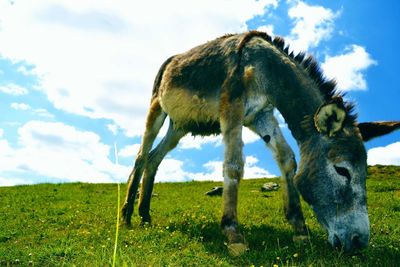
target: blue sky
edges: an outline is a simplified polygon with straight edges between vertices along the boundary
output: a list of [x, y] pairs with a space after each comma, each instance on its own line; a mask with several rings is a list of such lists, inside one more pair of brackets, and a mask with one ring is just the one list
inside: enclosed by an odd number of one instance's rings
[[[59, 0], [16, 1], [0, 0], [0, 186], [49, 182], [109, 182], [126, 181], [139, 145], [154, 77], [161, 63], [168, 57], [226, 33], [239, 32], [254, 29], [267, 30], [270, 34], [284, 36], [295, 52], [303, 50], [315, 56], [328, 77], [337, 78], [339, 89], [347, 93], [347, 98], [356, 103], [360, 121], [387, 120], [400, 120], [398, 99], [400, 99], [398, 67], [400, 57], [397, 51], [400, 39], [398, 30], [400, 9], [398, 1], [393, 0], [380, 4], [376, 1], [286, 1], [282, 0], [180, 1], [99, 1], [95, 0], [77, 1]], [[221, 180], [223, 148], [220, 137], [196, 138], [189, 136], [183, 139], [177, 149], [170, 153], [160, 167], [156, 181]], [[258, 138], [248, 131], [244, 131], [246, 164], [245, 177], [258, 177], [279, 175], [279, 171], [270, 153]], [[369, 164], [400, 164], [400, 131], [366, 143]], [[298, 150], [281, 116], [277, 113], [283, 131], [293, 149]], [[115, 146], [119, 162], [115, 161]]]

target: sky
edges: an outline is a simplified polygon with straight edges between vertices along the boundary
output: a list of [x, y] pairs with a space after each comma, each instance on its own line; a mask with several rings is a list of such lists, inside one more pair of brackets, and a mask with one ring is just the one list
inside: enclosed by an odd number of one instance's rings
[[[400, 57], [397, 51], [400, 39], [400, 1], [388, 0], [383, 6], [379, 1], [263, 0], [140, 1], [136, 0], [107, 1], [103, 0], [58, 1], [44, 0], [27, 1], [19, 0], [0, 0], [0, 187], [24, 184], [74, 182], [126, 182], [139, 147], [154, 78], [161, 64], [169, 57], [227, 33], [238, 33], [250, 30], [263, 30], [274, 36], [283, 36], [294, 52], [305, 51], [317, 59], [326, 76], [337, 80], [339, 90], [346, 93], [346, 99], [355, 102], [360, 121], [400, 120], [399, 103], [400, 99], [398, 65]], [[220, 135], [203, 138], [189, 136], [183, 138], [177, 148], [167, 155], [159, 169], [155, 182], [167, 182], [201, 180], [222, 180], [223, 147]], [[272, 156], [258, 136], [244, 128], [245, 177], [250, 178], [279, 176], [280, 172]], [[400, 131], [366, 143], [369, 165], [388, 164], [400, 165]], [[282, 131], [298, 157], [298, 148], [281, 115], [276, 112]], [[157, 140], [166, 132], [166, 122]]]

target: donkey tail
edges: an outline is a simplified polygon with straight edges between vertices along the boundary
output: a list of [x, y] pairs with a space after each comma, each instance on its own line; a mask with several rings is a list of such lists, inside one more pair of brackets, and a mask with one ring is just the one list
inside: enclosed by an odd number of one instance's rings
[[161, 66], [155, 78], [153, 86], [152, 95], [152, 99], [157, 96], [160, 84], [161, 83], [164, 72], [169, 63], [172, 61], [175, 56], [176, 55], [169, 57]]

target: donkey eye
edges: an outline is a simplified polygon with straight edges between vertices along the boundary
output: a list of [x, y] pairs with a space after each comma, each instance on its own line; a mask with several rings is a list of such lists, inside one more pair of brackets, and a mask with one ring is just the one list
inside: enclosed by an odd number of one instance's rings
[[348, 169], [334, 165], [334, 167], [337, 173], [342, 176], [346, 177], [349, 182], [351, 180], [351, 176], [348, 170]]

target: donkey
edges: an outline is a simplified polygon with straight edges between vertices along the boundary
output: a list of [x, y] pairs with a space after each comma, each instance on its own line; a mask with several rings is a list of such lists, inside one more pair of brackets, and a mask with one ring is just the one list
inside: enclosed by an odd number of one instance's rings
[[[244, 237], [239, 231], [237, 214], [238, 186], [244, 170], [242, 127], [246, 126], [260, 136], [272, 152], [278, 164], [284, 181], [284, 210], [287, 219], [294, 229], [294, 240], [306, 240], [307, 232], [298, 194], [312, 207], [321, 225], [329, 232], [328, 241], [335, 247], [341, 247], [346, 251], [367, 247], [370, 233], [366, 199], [366, 188], [367, 158], [363, 140], [388, 133], [400, 126], [400, 122], [381, 122], [357, 124], [352, 104], [346, 103], [336, 90], [334, 81], [325, 79], [313, 57], [300, 53], [295, 56], [280, 37], [272, 38], [264, 32], [251, 31], [246, 33], [226, 35], [196, 47], [184, 53], [173, 56], [164, 62], [156, 76], [142, 142], [132, 171], [129, 177], [126, 199], [122, 209], [123, 224], [130, 225], [136, 193], [140, 182], [143, 177], [138, 209], [143, 223], [150, 223], [150, 201], [157, 168], [167, 153], [177, 145], [180, 139], [188, 133], [200, 135], [222, 134], [224, 145], [223, 175], [224, 179], [222, 229], [227, 238], [230, 251], [238, 255], [248, 249]], [[278, 109], [285, 119], [300, 148], [301, 157], [298, 173], [294, 154], [284, 138], [273, 114], [274, 107]], [[170, 120], [168, 131], [160, 143], [151, 151], [153, 143], [167, 116]]]

